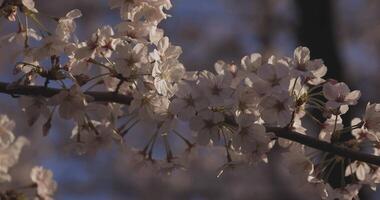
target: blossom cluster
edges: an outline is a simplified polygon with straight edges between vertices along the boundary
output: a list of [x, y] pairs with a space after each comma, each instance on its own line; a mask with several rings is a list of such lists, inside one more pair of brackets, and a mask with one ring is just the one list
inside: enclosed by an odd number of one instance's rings
[[[0, 115], [0, 183], [5, 184], [3, 183], [11, 182], [12, 178], [9, 172], [10, 168], [17, 164], [21, 153], [22, 148], [26, 145], [30, 145], [29, 140], [22, 136], [21, 136], [16, 139], [12, 131], [15, 125], [16, 124], [5, 115]], [[30, 176], [33, 184], [22, 187], [36, 189], [36, 199], [37, 197], [48, 200], [51, 199], [57, 187], [57, 183], [52, 179], [52, 172], [49, 170], [39, 166], [35, 166], [31, 171]], [[0, 199], [19, 199], [25, 196], [21, 193], [12, 189], [10, 189], [4, 192], [0, 192]]]
[[[272, 56], [267, 59], [257, 53], [244, 56], [239, 63], [230, 63], [220, 60], [215, 63], [213, 71], [188, 71], [180, 61], [181, 47], [172, 44], [158, 24], [169, 16], [164, 12], [172, 7], [170, 0], [109, 0], [111, 9], [119, 9], [122, 22], [113, 27], [107, 25], [98, 28], [87, 40], [80, 41], [75, 37], [76, 22], [83, 14], [76, 8], [57, 20], [55, 30], [51, 32], [45, 29], [38, 19], [38, 12], [32, 0], [3, 0], [1, 6], [1, 12], [11, 23], [19, 15], [34, 20], [36, 27], [30, 27], [18, 19], [18, 31], [2, 37], [1, 42], [20, 45], [20, 61], [15, 65], [14, 72], [19, 78], [7, 87], [38, 85], [59, 87], [60, 92], [52, 97], [37, 95], [22, 96], [19, 102], [31, 126], [42, 117], [44, 134], [48, 134], [55, 112], [63, 119], [72, 120], [76, 125], [72, 132], [73, 145], [83, 153], [92, 152], [113, 142], [120, 143], [125, 135], [133, 130], [139, 124], [150, 124], [150, 140], [144, 148], [132, 151], [140, 158], [139, 162], [152, 162], [157, 159], [152, 155], [157, 141], [162, 139], [166, 154], [159, 167], [174, 169], [185, 165], [180, 153], [175, 155], [169, 136], [179, 137], [190, 152], [195, 146], [223, 147], [226, 151], [226, 168], [243, 164], [254, 164], [258, 162], [268, 162], [268, 154], [277, 143], [283, 150], [285, 165], [302, 187], [306, 182], [315, 188], [323, 199], [351, 199], [356, 197], [361, 186], [370, 185], [373, 189], [380, 181], [380, 172], [377, 166], [358, 161], [350, 161], [342, 157], [324, 153], [316, 160], [307, 155], [305, 146], [276, 136], [271, 130], [275, 128], [286, 128], [299, 134], [310, 134], [303, 124], [307, 117], [319, 126], [318, 139], [347, 148], [380, 155], [380, 104], [368, 104], [363, 118], [352, 120], [352, 126], [343, 127], [341, 116], [352, 106], [356, 104], [361, 94], [356, 90], [352, 91], [345, 83], [334, 80], [324, 80], [327, 68], [321, 59], [311, 59], [309, 48], [297, 46], [292, 57]], [[0, 143], [14, 160], [0, 162], [1, 178], [9, 180], [7, 170], [17, 159], [24, 139], [13, 141], [5, 124], [0, 126]], [[37, 190], [40, 195], [49, 194], [57, 186], [51, 179], [52, 173], [36, 167], [32, 172], [32, 180], [38, 184], [46, 187]], [[112, 102], [98, 102], [89, 91], [107, 91], [111, 94], [130, 96], [132, 100], [124, 104]], [[344, 170], [341, 184], [332, 186], [328, 183], [330, 174], [335, 165], [341, 165]], [[313, 116], [316, 111], [323, 114], [324, 122]], [[352, 133], [351, 140], [343, 140], [342, 134]]]

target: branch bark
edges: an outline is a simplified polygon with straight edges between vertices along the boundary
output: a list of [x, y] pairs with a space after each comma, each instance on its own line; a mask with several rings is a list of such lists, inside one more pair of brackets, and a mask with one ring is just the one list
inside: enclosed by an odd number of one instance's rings
[[340, 146], [320, 140], [313, 137], [290, 131], [285, 128], [267, 128], [267, 132], [273, 132], [278, 137], [283, 138], [303, 144], [309, 147], [340, 156], [346, 158], [348, 158], [354, 161], [355, 160], [364, 162], [375, 165], [380, 166], [380, 156], [377, 156], [360, 152], [341, 146]]
[[[0, 93], [8, 94], [14, 96], [14, 95], [37, 96], [41, 96], [49, 98], [59, 93], [62, 89], [51, 88], [40, 86], [14, 86], [8, 87], [10, 83], [0, 82]], [[132, 100], [132, 98], [133, 97], [120, 94], [113, 92], [107, 92], [87, 91], [89, 92], [84, 92], [84, 94], [92, 97], [94, 102], [103, 102], [118, 103], [122, 104], [129, 105]]]
[[[345, 147], [339, 146], [305, 135], [295, 132], [290, 131], [285, 128], [281, 128], [267, 127], [267, 131], [275, 133], [276, 136], [282, 138], [297, 142], [306, 146], [330, 153], [347, 158], [364, 162], [375, 165], [380, 166], [380, 156], [376, 156], [352, 150]], [[62, 89], [49, 88], [41, 86], [24, 86], [8, 87], [9, 83], [0, 82], [0, 93], [12, 95], [40, 96], [49, 98], [59, 93]], [[115, 93], [116, 92], [98, 92], [92, 91], [90, 92], [84, 92], [84, 94], [91, 96], [95, 102], [103, 102], [118, 103], [126, 105], [129, 105], [133, 97], [129, 96]]]

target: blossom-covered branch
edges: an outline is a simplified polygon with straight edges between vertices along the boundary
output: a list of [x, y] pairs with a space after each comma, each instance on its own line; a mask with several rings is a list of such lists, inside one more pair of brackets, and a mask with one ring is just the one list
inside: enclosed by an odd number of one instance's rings
[[[361, 161], [380, 166], [380, 156], [376, 156], [364, 153], [359, 152], [345, 147], [336, 145], [305, 135], [295, 132], [290, 131], [286, 128], [267, 127], [267, 132], [273, 132], [278, 137], [287, 139], [322, 151], [327, 152], [347, 158], [352, 160], [356, 160]], [[48, 98], [53, 96], [59, 93], [63, 89], [57, 89], [49, 88], [41, 86], [17, 86], [7, 87], [9, 83], [0, 82], [0, 93], [3, 93], [11, 95], [41, 96]], [[118, 103], [122, 104], [129, 105], [132, 99], [130, 96], [123, 95], [112, 92], [84, 92], [85, 95], [92, 97], [92, 100], [95, 101], [113, 103]]]
[[[149, 127], [146, 145], [139, 149], [130, 148], [132, 156], [138, 158], [136, 162], [151, 163], [160, 169], [173, 170], [186, 165], [186, 154], [194, 148], [205, 146], [210, 148], [221, 147], [225, 149], [225, 166], [248, 165], [272, 159], [268, 154], [275, 144], [283, 148], [283, 158], [289, 164], [288, 169], [301, 177], [303, 182], [314, 186], [323, 199], [353, 199], [362, 185], [370, 185], [374, 188], [380, 181], [380, 104], [368, 103], [363, 116], [352, 120], [351, 126], [344, 127], [341, 118], [351, 106], [356, 105], [361, 95], [360, 91], [351, 89], [343, 82], [323, 79], [328, 69], [321, 59], [312, 59], [308, 47], [297, 47], [292, 56], [273, 56], [265, 60], [258, 52], [243, 56], [240, 62], [225, 62], [220, 60], [215, 63], [213, 71], [188, 71], [179, 59], [183, 48], [172, 44], [158, 24], [169, 16], [164, 12], [172, 7], [170, 0], [109, 0], [110, 8], [119, 9], [122, 22], [114, 27], [108, 25], [100, 27], [84, 41], [79, 41], [75, 35], [76, 22], [82, 15], [80, 10], [74, 9], [62, 17], [53, 19], [57, 26], [49, 32], [38, 19], [38, 13], [33, 0], [3, 0], [0, 7], [3, 16], [12, 22], [18, 19], [18, 32], [4, 36], [4, 40], [13, 45], [20, 45], [20, 55], [14, 69], [17, 80], [11, 84], [0, 82], [0, 92], [14, 96], [20, 96], [20, 107], [24, 112], [29, 125], [33, 125], [38, 119], [44, 120], [43, 135], [47, 134], [53, 123], [53, 115], [59, 115], [59, 119], [70, 120], [74, 123], [71, 138], [82, 154], [114, 143], [125, 146], [125, 135], [135, 133], [137, 124]], [[334, 188], [330, 187], [329, 176], [338, 162], [341, 166], [342, 183]], [[311, 137], [303, 124], [306, 118], [314, 122], [319, 132], [318, 139]], [[172, 149], [173, 137], [178, 138], [186, 151], [177, 153]], [[165, 152], [164, 158], [156, 157], [157, 141], [162, 141]], [[305, 145], [320, 150], [313, 157], [307, 154]], [[34, 21], [37, 27], [29, 27], [28, 19]], [[324, 119], [318, 119], [314, 115], [318, 111]], [[351, 136], [349, 140], [343, 139], [342, 134]], [[53, 81], [57, 88], [50, 88]], [[45, 86], [35, 86], [43, 82]], [[50, 173], [42, 173], [49, 177]]]

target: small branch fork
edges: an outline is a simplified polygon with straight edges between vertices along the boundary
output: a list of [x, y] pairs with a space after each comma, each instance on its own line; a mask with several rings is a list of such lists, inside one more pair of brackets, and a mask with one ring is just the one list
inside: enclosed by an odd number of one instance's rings
[[[316, 138], [298, 133], [285, 128], [267, 127], [267, 132], [273, 132], [277, 137], [284, 138], [289, 140], [294, 141], [312, 148], [337, 155], [342, 157], [364, 162], [375, 165], [380, 166], [380, 156], [376, 156], [352, 150], [348, 148], [316, 139]], [[41, 96], [49, 98], [59, 93], [62, 89], [58, 89], [40, 86], [12, 86], [8, 87], [9, 83], [4, 82], [0, 82], [0, 93], [8, 94], [14, 97], [19, 95], [32, 96]], [[102, 102], [117, 103], [127, 105], [129, 105], [133, 97], [120, 94], [113, 92], [102, 92], [88, 91], [83, 93], [92, 97], [92, 101], [97, 102]]]

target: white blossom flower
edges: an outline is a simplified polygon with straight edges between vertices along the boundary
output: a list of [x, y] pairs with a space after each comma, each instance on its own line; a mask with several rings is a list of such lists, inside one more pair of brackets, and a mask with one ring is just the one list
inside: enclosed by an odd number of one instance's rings
[[363, 119], [364, 123], [364, 127], [368, 129], [370, 131], [374, 132], [378, 134], [380, 133], [380, 104], [374, 104], [368, 103], [366, 107], [366, 110]]
[[50, 200], [54, 199], [52, 197], [57, 189], [57, 184], [53, 179], [53, 175], [52, 171], [44, 168], [40, 166], [34, 166], [36, 167], [32, 168], [31, 173], [30, 175], [33, 182], [37, 184], [37, 194], [41, 197], [46, 200]]
[[4, 146], [0, 147], [0, 182], [9, 181], [11, 181], [11, 178], [9, 174], [8, 175], [8, 170], [18, 162], [20, 154], [22, 149], [25, 145], [29, 145], [30, 143], [28, 139], [22, 136], [20, 136], [8, 146], [6, 147]]
[[370, 172], [370, 168], [367, 163], [358, 161], [354, 161], [353, 163], [349, 164], [346, 168], [345, 172], [345, 176], [348, 176], [354, 173], [358, 179], [358, 180], [363, 181], [364, 181], [369, 174]]
[[355, 118], [351, 120], [351, 127], [355, 127], [351, 132], [352, 134], [358, 141], [363, 142], [366, 140], [375, 142], [379, 142], [379, 136], [375, 134], [378, 133], [368, 129], [367, 129], [365, 125], [360, 127], [356, 127], [359, 125], [363, 124], [363, 121], [359, 118]]
[[294, 57], [292, 61], [291, 60], [292, 73], [294, 77], [302, 77], [304, 81], [306, 81], [311, 84], [316, 85], [321, 83], [324, 81], [322, 78], [326, 73], [327, 72], [327, 68], [323, 63], [322, 59], [310, 60], [310, 52], [308, 48], [300, 46], [301, 47], [297, 47], [294, 51]]
[[165, 19], [167, 15], [163, 12], [163, 8], [170, 9], [172, 5], [171, 6], [170, 0], [157, 0], [153, 1], [147, 0], [110, 0], [109, 3], [111, 9], [120, 8], [120, 15], [123, 20], [128, 20], [135, 21], [140, 20], [144, 17], [145, 20], [152, 23], [158, 24], [161, 20]]
[[64, 53], [65, 47], [68, 44], [56, 35], [51, 35], [43, 38], [41, 41], [43, 44], [42, 46], [35, 48], [34, 48], [29, 52], [28, 57], [33, 57], [35, 61], [40, 61], [48, 57], [50, 57], [54, 55], [58, 56]]
[[180, 82], [178, 85], [178, 89], [176, 93], [175, 94], [175, 98], [171, 101], [170, 108], [169, 106], [170, 111], [178, 116], [178, 118], [185, 120], [189, 120], [195, 116], [196, 112], [201, 110], [207, 108], [208, 104], [207, 100], [204, 98], [202, 98], [200, 91], [192, 85], [185, 82]]
[[351, 91], [345, 83], [341, 82], [338, 83], [333, 81], [329, 81], [323, 85], [323, 93], [325, 97], [328, 101], [326, 103], [326, 108], [332, 110], [341, 108], [340, 109], [341, 113], [344, 114], [348, 109], [348, 105], [355, 105], [360, 97], [361, 95], [360, 91], [356, 90], [355, 91]]
[[81, 121], [83, 118], [86, 110], [87, 102], [84, 94], [80, 91], [80, 87], [78, 85], [74, 85], [68, 90], [63, 90], [59, 93], [51, 98], [50, 97], [49, 103], [53, 105], [59, 105], [59, 109], [58, 110], [61, 117], [65, 119], [73, 119], [76, 121]]
[[244, 56], [241, 60], [241, 65], [244, 70], [250, 72], [256, 73], [259, 67], [262, 66], [262, 58], [261, 54], [255, 53], [252, 54], [248, 56]]
[[162, 1], [155, 1], [157, 2], [151, 1], [147, 1], [140, 6], [139, 8], [134, 10], [135, 11], [130, 12], [130, 20], [135, 21], [143, 21], [152, 23], [157, 24], [162, 21], [162, 20], [167, 18], [168, 15], [164, 13], [163, 8], [163, 6], [159, 4], [164, 1], [160, 0]]
[[82, 16], [81, 10], [75, 9], [67, 13], [65, 17], [63, 17], [58, 20], [58, 24], [56, 29], [56, 33], [58, 37], [62, 38], [63, 41], [68, 41], [68, 40], [71, 36], [71, 34], [75, 31], [76, 27], [74, 20]]
[[145, 24], [149, 24], [145, 26], [149, 29], [149, 41], [156, 45], [158, 45], [158, 43], [164, 36], [164, 30], [157, 27], [158, 26], [153, 25], [149, 26], [150, 23], [143, 23]]
[[264, 126], [256, 123], [254, 123], [255, 118], [250, 115], [243, 115], [238, 118], [239, 128], [235, 134], [232, 141], [233, 142], [233, 146], [243, 153], [248, 153], [260, 155], [264, 154], [268, 152], [270, 148], [270, 144], [271, 140], [266, 133]]
[[214, 65], [215, 71], [220, 75], [224, 75], [225, 77], [225, 79], [230, 79], [231, 81], [230, 86], [235, 89], [242, 81], [248, 75], [243, 70], [239, 70], [236, 64], [230, 64], [223, 62], [225, 61], [218, 60]]
[[182, 53], [182, 51], [181, 47], [172, 45], [170, 42], [168, 37], [164, 37], [158, 42], [157, 47], [157, 49], [153, 49], [155, 50], [150, 54], [150, 57], [154, 60], [159, 61], [163, 61], [173, 59], [178, 59], [179, 57]]
[[6, 115], [0, 115], [0, 147], [3, 148], [7, 148], [13, 142], [15, 138], [12, 132], [15, 126], [15, 123], [9, 119]]
[[133, 93], [133, 99], [128, 109], [130, 113], [134, 113], [135, 112], [138, 114], [139, 118], [147, 120], [148, 119], [154, 119], [160, 114], [159, 110], [160, 111], [159, 107], [166, 107], [166, 109], [169, 105], [169, 100], [168, 102], [167, 97], [159, 96], [156, 92], [152, 91], [151, 91], [144, 93], [140, 92], [142, 91], [137, 91]]
[[223, 121], [224, 117], [222, 113], [218, 112], [214, 112], [210, 110], [206, 109], [207, 110], [200, 111], [197, 116], [191, 119], [190, 122], [190, 128], [195, 131], [196, 131], [196, 139], [198, 144], [203, 145], [208, 145], [211, 139], [211, 141], [215, 142], [219, 141], [220, 133], [220, 125], [219, 123]]
[[235, 116], [238, 116], [242, 114], [256, 115], [257, 117], [259, 114], [258, 105], [260, 101], [260, 97], [253, 88], [247, 87], [237, 87], [234, 93], [234, 104], [232, 108], [233, 111]]
[[223, 75], [215, 75], [212, 73], [208, 71], [201, 71], [199, 77], [199, 85], [204, 94], [208, 99], [210, 102], [210, 106], [220, 106], [230, 102], [231, 101], [232, 89], [230, 86], [230, 81], [232, 80]]
[[266, 82], [270, 89], [271, 87], [272, 89], [267, 91], [267, 93], [269, 93], [274, 90], [288, 90], [290, 83], [289, 69], [284, 65], [279, 63], [275, 63], [277, 64], [266, 64], [260, 67], [257, 71], [257, 76]]
[[120, 42], [120, 39], [117, 39], [112, 36], [114, 36], [114, 32], [111, 26], [104, 26], [100, 28], [92, 35], [91, 39], [86, 42], [84, 46], [80, 48], [75, 51], [75, 56], [77, 59], [90, 58], [94, 59], [96, 56], [109, 58], [112, 54], [116, 47]]
[[160, 96], [158, 99], [160, 100], [159, 106], [154, 107], [155, 117], [155, 119], [158, 124], [158, 134], [165, 135], [167, 134], [176, 128], [179, 120], [178, 119], [174, 113], [169, 109], [170, 103], [171, 103], [167, 97]]
[[121, 23], [120, 23], [115, 27], [118, 34], [118, 35], [125, 36], [135, 39], [142, 39], [148, 36], [151, 32], [151, 31], [155, 29], [155, 26], [152, 24], [139, 21], [131, 22], [133, 21], [126, 21]]
[[73, 56], [70, 56], [67, 65], [68, 70], [71, 74], [75, 76], [76, 75], [86, 74], [91, 69], [92, 63], [90, 62], [86, 59], [77, 59]]
[[276, 125], [282, 127], [287, 125], [290, 123], [292, 116], [292, 108], [294, 103], [292, 98], [291, 98], [287, 92], [281, 92], [277, 93], [277, 92], [263, 98], [260, 103], [259, 106], [261, 117], [265, 122], [271, 125]]
[[143, 65], [147, 64], [148, 60], [148, 50], [147, 46], [141, 43], [138, 43], [134, 45], [130, 44], [127, 44], [118, 46], [116, 50], [117, 56], [115, 63], [115, 68], [117, 72], [122, 74], [124, 76], [123, 77], [127, 78], [134, 74], [138, 71], [142, 71]]
[[35, 13], [38, 13], [38, 11], [35, 7], [35, 3], [34, 0], [22, 0], [22, 2], [23, 6], [24, 6], [29, 10]]
[[154, 85], [158, 93], [169, 97], [173, 95], [175, 91], [175, 83], [179, 82], [182, 78], [184, 76], [185, 70], [184, 66], [179, 62], [177, 60], [171, 59], [172, 60], [167, 60], [163, 63], [155, 62], [154, 65], [152, 72], [152, 76], [154, 77]]
[[11, 181], [11, 177], [8, 173], [8, 170], [17, 163], [23, 146], [28, 145], [29, 141], [24, 137], [18, 137], [16, 140], [12, 130], [16, 124], [8, 118], [8, 117], [4, 115], [0, 115], [0, 182], [7, 182]]
[[137, 11], [137, 10], [141, 9], [141, 6], [144, 1], [145, 0], [109, 0], [109, 4], [111, 8], [111, 9], [120, 8], [120, 13], [121, 17], [125, 20], [132, 20]]

